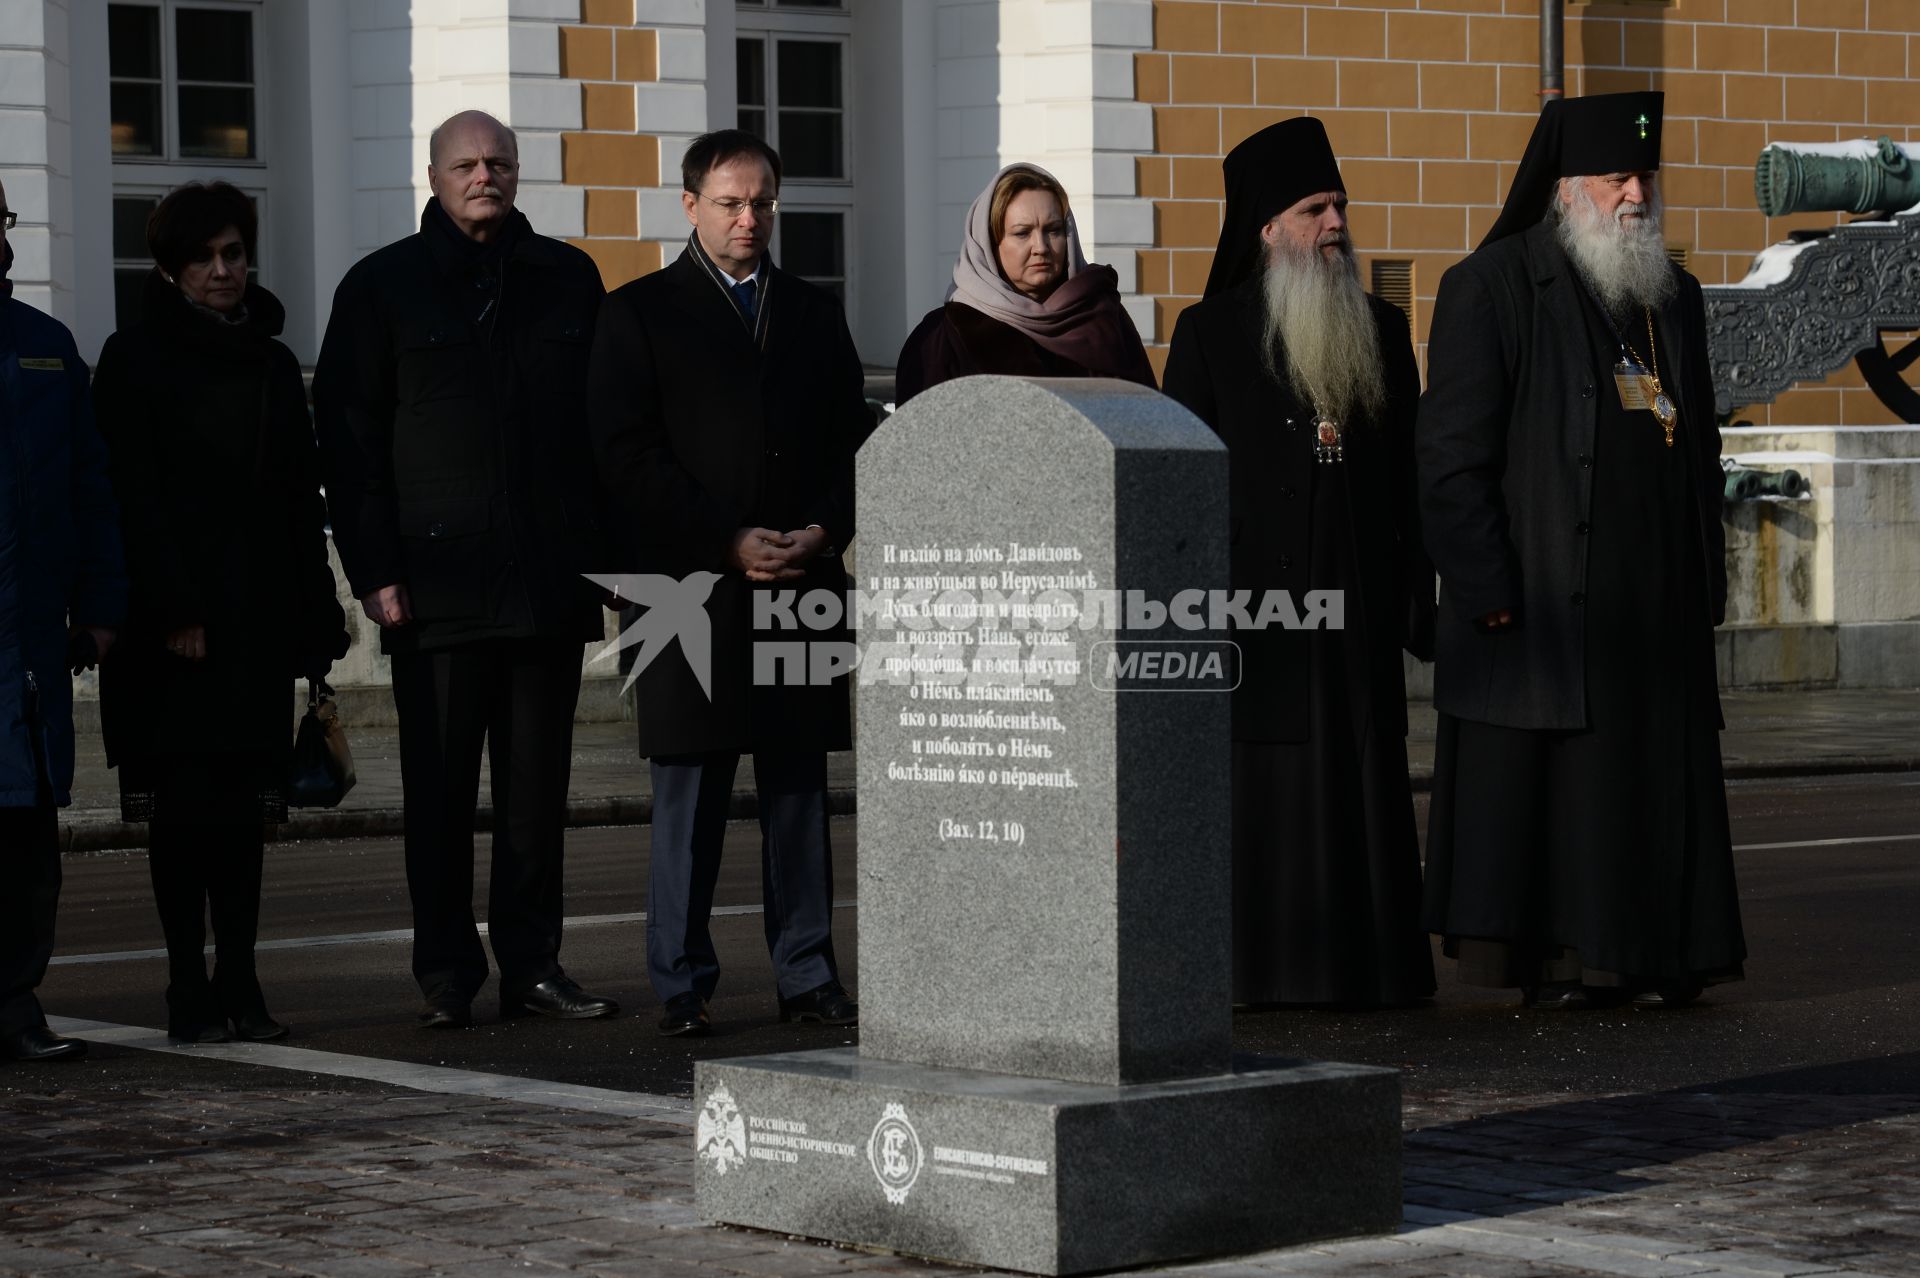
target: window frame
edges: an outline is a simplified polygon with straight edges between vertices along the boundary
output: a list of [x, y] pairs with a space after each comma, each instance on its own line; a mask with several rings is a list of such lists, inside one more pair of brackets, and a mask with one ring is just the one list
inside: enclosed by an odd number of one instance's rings
[[[138, 197], [158, 199], [180, 186], [196, 180], [227, 180], [255, 203], [258, 230], [249, 277], [270, 288], [269, 251], [272, 197], [269, 91], [263, 69], [270, 38], [268, 6], [261, 0], [110, 0], [116, 4], [159, 11], [161, 59], [162, 156], [115, 155], [108, 143], [110, 217], [113, 200]], [[253, 156], [249, 158], [183, 157], [179, 151], [178, 67], [175, 11], [182, 8], [242, 11], [251, 16], [253, 84]], [[139, 260], [110, 255], [108, 272], [115, 304], [115, 325], [119, 327], [118, 290], [121, 273], [152, 267], [151, 257]], [[109, 59], [108, 78], [114, 80]]]
[[760, 104], [740, 104], [739, 84], [735, 86], [736, 108], [764, 112], [767, 122], [768, 143], [778, 152], [781, 148], [779, 137], [778, 43], [836, 44], [840, 49], [841, 105], [837, 108], [793, 107], [787, 109], [822, 115], [837, 112], [841, 120], [841, 157], [843, 176], [839, 178], [793, 177], [791, 183], [811, 187], [852, 187], [856, 180], [852, 122], [852, 77], [851, 34], [763, 30], [756, 27], [737, 29], [735, 38], [736, 58], [739, 44], [754, 40], [763, 46], [762, 63], [765, 79], [762, 87], [764, 102]]
[[[791, 6], [778, 4], [770, 0], [734, 0], [740, 17], [747, 20], [753, 29], [774, 29], [792, 24], [794, 29], [819, 30], [827, 24], [850, 24], [852, 15], [846, 0], [840, 0], [836, 7], [814, 6]], [[837, 26], [828, 29], [838, 30]]]
[[[755, 108], [765, 112], [769, 144], [779, 151], [778, 41], [786, 40], [837, 44], [840, 48], [841, 178], [784, 177], [770, 250], [774, 261], [786, 270], [783, 221], [788, 213], [831, 213], [841, 217], [842, 299], [851, 324], [858, 305], [860, 265], [854, 250], [858, 237], [856, 206], [860, 169], [854, 126], [857, 86], [854, 75], [853, 14], [845, 1], [836, 9], [802, 9], [782, 7], [765, 0], [735, 0], [735, 59], [739, 41], [756, 40], [763, 46], [764, 104]], [[740, 85], [735, 83], [735, 111], [741, 109]]]
[[842, 273], [836, 278], [840, 281], [842, 306], [851, 314], [854, 300], [853, 288], [855, 269], [852, 246], [857, 242], [854, 229], [856, 213], [850, 200], [846, 203], [826, 204], [814, 202], [790, 201], [783, 195], [779, 214], [775, 218], [775, 233], [770, 248], [774, 261], [783, 269], [801, 279], [813, 279], [787, 266], [784, 260], [784, 238], [781, 222], [789, 213], [812, 214], [835, 214], [841, 216], [841, 235]]
[[[270, 149], [266, 82], [261, 73], [266, 17], [265, 0], [110, 0], [110, 7], [142, 8], [159, 11], [161, 114], [160, 129], [162, 154], [156, 156], [109, 153], [111, 163], [160, 170], [180, 170], [181, 176], [158, 178], [173, 187], [194, 179], [194, 173], [209, 167], [265, 170]], [[244, 12], [250, 15], [251, 52], [253, 108], [251, 157], [183, 156], [180, 147], [179, 73], [176, 10], [201, 9]], [[223, 82], [189, 81], [188, 86], [232, 87]], [[115, 187], [137, 184], [135, 179], [115, 175]], [[108, 66], [109, 85], [123, 78], [113, 75], [110, 58]]]

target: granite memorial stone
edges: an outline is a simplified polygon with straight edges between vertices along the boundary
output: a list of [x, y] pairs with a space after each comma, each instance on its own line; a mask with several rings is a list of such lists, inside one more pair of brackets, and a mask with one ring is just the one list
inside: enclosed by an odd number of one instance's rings
[[1390, 1069], [1230, 1056], [1229, 694], [1238, 671], [1217, 606], [1227, 586], [1226, 450], [1205, 426], [1173, 401], [1125, 383], [980, 377], [949, 382], [923, 394], [874, 433], [858, 461], [858, 698], [860, 1047], [701, 1063], [696, 1073], [698, 1209], [710, 1219], [1048, 1275], [1082, 1272], [1394, 1228], [1400, 1215], [1398, 1080]]

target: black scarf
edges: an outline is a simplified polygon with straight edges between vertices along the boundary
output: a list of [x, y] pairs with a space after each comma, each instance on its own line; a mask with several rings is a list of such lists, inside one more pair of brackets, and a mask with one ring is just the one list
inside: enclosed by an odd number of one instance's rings
[[733, 291], [737, 282], [727, 275], [713, 262], [700, 243], [696, 231], [689, 236], [688, 255], [721, 288], [758, 349], [765, 352], [771, 312], [773, 273], [770, 255], [763, 255], [757, 290], [755, 315], [749, 318]]

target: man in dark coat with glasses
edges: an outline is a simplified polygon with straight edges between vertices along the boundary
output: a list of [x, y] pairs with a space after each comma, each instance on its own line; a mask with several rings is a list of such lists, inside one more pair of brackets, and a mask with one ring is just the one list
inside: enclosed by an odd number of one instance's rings
[[647, 928], [648, 975], [664, 1009], [658, 1028], [666, 1035], [705, 1035], [720, 968], [708, 924], [735, 772], [742, 754], [751, 752], [759, 807], [766, 928], [781, 1019], [845, 1026], [856, 1023], [857, 1005], [841, 984], [831, 938], [832, 872], [826, 804], [826, 754], [851, 745], [847, 680], [822, 679], [770, 658], [773, 643], [845, 644], [845, 629], [755, 632], [755, 595], [846, 591], [840, 552], [853, 538], [853, 456], [873, 424], [863, 393], [863, 373], [840, 304], [831, 294], [775, 267], [768, 251], [778, 207], [780, 157], [751, 133], [729, 130], [697, 137], [684, 155], [682, 202], [693, 231], [677, 261], [608, 295], [595, 333], [589, 408], [596, 455], [619, 545], [620, 569], [658, 582], [635, 632], [666, 625], [679, 640], [642, 648], [636, 666], [640, 753], [650, 759], [654, 798]]

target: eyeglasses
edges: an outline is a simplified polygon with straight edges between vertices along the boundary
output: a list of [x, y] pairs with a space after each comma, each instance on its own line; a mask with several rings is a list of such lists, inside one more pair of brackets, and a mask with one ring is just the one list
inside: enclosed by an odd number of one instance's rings
[[726, 199], [714, 199], [701, 193], [696, 193], [702, 199], [722, 210], [729, 218], [738, 219], [749, 207], [757, 217], [765, 218], [774, 216], [777, 212], [779, 202], [777, 198], [751, 201], [732, 198]]
[[13, 230], [17, 224], [18, 215], [13, 211], [0, 208], [0, 228], [7, 230]]

